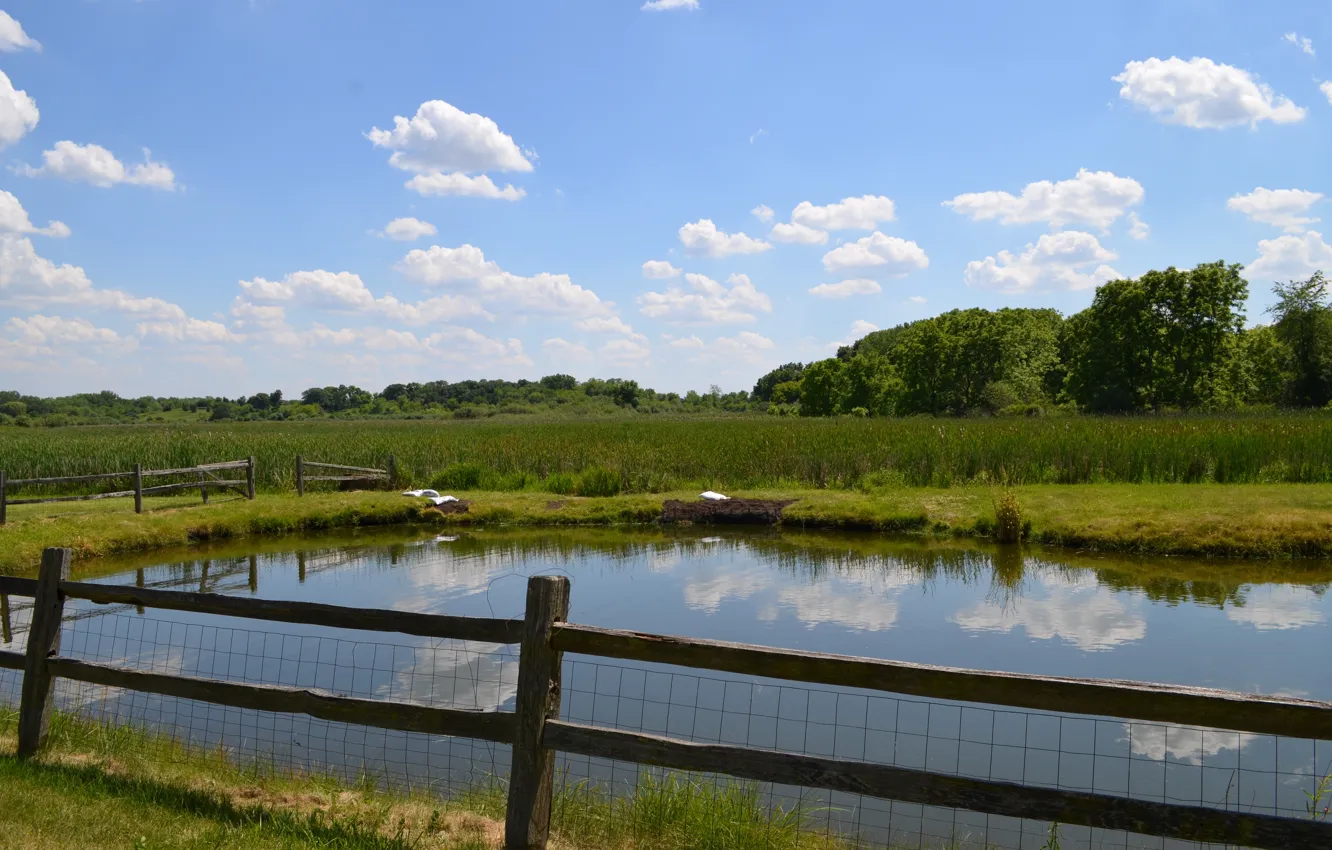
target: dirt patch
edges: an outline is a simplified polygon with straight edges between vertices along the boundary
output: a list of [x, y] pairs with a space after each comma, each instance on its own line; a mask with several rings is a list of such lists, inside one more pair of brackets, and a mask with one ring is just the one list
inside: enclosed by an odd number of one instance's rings
[[460, 501], [446, 502], [432, 506], [427, 510], [433, 510], [445, 515], [464, 514], [469, 512], [471, 502], [466, 500], [458, 500]]
[[733, 498], [728, 500], [687, 502], [676, 500], [668, 500], [663, 503], [662, 523], [736, 524], [773, 525], [780, 521], [782, 510], [797, 500], [773, 500]]
[[559, 500], [554, 500], [546, 503], [546, 510], [559, 510], [563, 508], [567, 505], [567, 502]]

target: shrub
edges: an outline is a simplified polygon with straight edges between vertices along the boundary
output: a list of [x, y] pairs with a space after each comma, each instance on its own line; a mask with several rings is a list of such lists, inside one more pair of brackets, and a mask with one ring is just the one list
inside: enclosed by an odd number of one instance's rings
[[1016, 543], [1021, 539], [1024, 526], [1021, 505], [1015, 492], [1007, 489], [995, 504], [995, 537], [999, 543]]
[[479, 488], [486, 470], [478, 464], [457, 462], [448, 466], [431, 480], [430, 487], [438, 491], [453, 490], [471, 490]]
[[577, 488], [578, 480], [573, 474], [565, 472], [558, 472], [550, 475], [544, 480], [544, 489], [554, 494], [561, 495], [572, 495]]
[[617, 495], [621, 490], [621, 479], [619, 474], [603, 467], [591, 467], [583, 471], [579, 477], [575, 493], [580, 496], [605, 497]]

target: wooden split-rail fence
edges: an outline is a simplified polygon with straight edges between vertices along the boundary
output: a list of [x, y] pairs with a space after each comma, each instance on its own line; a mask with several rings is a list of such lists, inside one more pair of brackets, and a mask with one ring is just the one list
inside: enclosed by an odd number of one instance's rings
[[[385, 469], [371, 468], [307, 461], [297, 454], [295, 462], [296, 486], [298, 495], [303, 496], [308, 482], [359, 482], [364, 483], [383, 482], [388, 486], [394, 486], [398, 479], [396, 459], [391, 453], [388, 458], [388, 463]], [[335, 474], [311, 476], [307, 474], [306, 469], [329, 470]]]
[[[176, 469], [144, 470], [141, 464], [135, 464], [131, 471], [72, 476], [23, 479], [8, 479], [5, 472], [0, 469], [0, 524], [6, 523], [8, 506], [59, 502], [88, 501], [117, 498], [134, 498], [135, 513], [142, 513], [144, 496], [158, 495], [199, 489], [204, 504], [208, 502], [209, 489], [234, 489], [251, 500], [255, 498], [255, 457], [250, 457], [244, 460], [221, 462]], [[118, 491], [79, 495], [47, 496], [12, 499], [9, 494], [19, 487], [79, 484], [129, 480], [132, 488]], [[196, 475], [196, 481], [144, 486], [145, 478]], [[244, 470], [244, 479], [221, 479], [218, 474], [232, 470]]]
[[[378, 610], [68, 581], [70, 549], [47, 549], [37, 579], [0, 577], [0, 593], [34, 597], [25, 653], [0, 651], [0, 666], [23, 671], [17, 753], [24, 758], [38, 752], [49, 725], [54, 680], [58, 678], [261, 711], [303, 713], [321, 719], [412, 732], [479, 739], [512, 745], [506, 819], [506, 849], [547, 847], [557, 751], [780, 784], [832, 790], [911, 803], [1191, 841], [1276, 850], [1326, 850], [1332, 846], [1332, 823], [1011, 783], [844, 759], [808, 756], [742, 746], [701, 743], [560, 720], [563, 652], [933, 698], [1326, 741], [1332, 740], [1332, 702], [1126, 681], [1039, 676], [951, 668], [605, 629], [566, 622], [571, 587], [567, 577], [540, 576], [529, 579], [523, 621]], [[140, 671], [60, 655], [62, 607], [66, 598], [264, 620], [521, 646], [515, 712], [465, 710], [342, 696], [316, 690], [232, 682]]]

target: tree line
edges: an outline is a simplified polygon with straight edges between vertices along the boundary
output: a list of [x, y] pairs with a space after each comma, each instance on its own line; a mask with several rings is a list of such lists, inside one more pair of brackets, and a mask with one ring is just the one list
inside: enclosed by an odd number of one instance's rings
[[824, 361], [785, 364], [759, 379], [751, 396], [778, 411], [808, 415], [958, 415], [973, 412], [1034, 413], [1056, 408], [1102, 413], [1220, 410], [1265, 406], [1326, 407], [1332, 399], [1332, 310], [1323, 273], [1275, 286], [1270, 323], [1246, 329], [1243, 305], [1249, 291], [1240, 266], [1215, 261], [1185, 271], [1173, 267], [1101, 285], [1088, 308], [1064, 319], [1056, 310], [1019, 308], [955, 310], [867, 335]]
[[1246, 329], [1243, 305], [1249, 291], [1240, 266], [1217, 261], [1186, 270], [1151, 271], [1137, 279], [1110, 281], [1097, 289], [1091, 307], [1066, 318], [1051, 308], [960, 309], [872, 333], [821, 361], [785, 364], [760, 377], [751, 392], [660, 392], [621, 378], [579, 380], [561, 373], [534, 380], [481, 380], [393, 383], [376, 393], [351, 385], [311, 387], [289, 399], [280, 390], [233, 398], [218, 396], [125, 398], [107, 391], [52, 398], [0, 391], [0, 425], [53, 425], [166, 421], [285, 419], [382, 416], [474, 418], [499, 414], [564, 413], [582, 415], [759, 412], [813, 416], [848, 415], [890, 416], [1036, 413], [1054, 409], [1102, 413], [1222, 410], [1256, 407], [1326, 408], [1332, 399], [1332, 307], [1324, 274], [1276, 285], [1269, 323]]

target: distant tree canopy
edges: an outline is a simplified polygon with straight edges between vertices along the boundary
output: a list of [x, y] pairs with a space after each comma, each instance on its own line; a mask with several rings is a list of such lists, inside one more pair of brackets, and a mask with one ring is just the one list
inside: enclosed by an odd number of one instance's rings
[[828, 359], [805, 365], [789, 363], [759, 378], [753, 396], [782, 404], [798, 401], [800, 415], [821, 416], [862, 412], [872, 415], [958, 415], [972, 411], [1036, 412], [1056, 405], [1099, 413], [1175, 410], [1224, 409], [1256, 405], [1325, 406], [1332, 400], [1332, 312], [1323, 275], [1275, 286], [1274, 324], [1245, 330], [1242, 308], [1249, 291], [1240, 266], [1215, 261], [1187, 270], [1152, 271], [1135, 280], [1113, 280], [1099, 287], [1089, 308], [1065, 319], [1055, 310], [1018, 308], [957, 310], [869, 334]]

